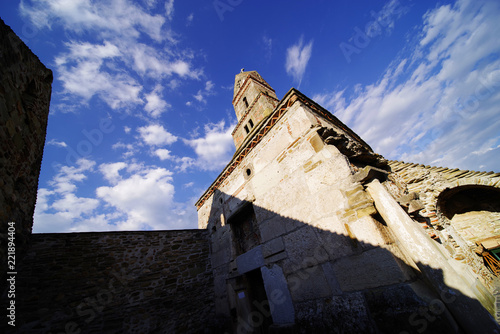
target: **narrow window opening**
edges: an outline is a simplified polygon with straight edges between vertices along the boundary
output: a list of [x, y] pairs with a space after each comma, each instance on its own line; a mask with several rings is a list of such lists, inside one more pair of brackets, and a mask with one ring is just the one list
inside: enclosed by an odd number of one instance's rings
[[246, 97], [243, 97], [243, 101], [245, 105], [245, 108], [248, 108], [249, 105]]
[[253, 128], [254, 126], [254, 124], [252, 120], [251, 119], [249, 120], [250, 128]]
[[233, 240], [236, 251], [238, 255], [242, 254], [257, 246], [261, 243], [260, 234], [252, 203], [248, 203], [237, 213], [233, 216], [229, 218], [227, 222], [231, 227], [234, 239]]
[[246, 125], [245, 124], [244, 128], [247, 134], [250, 132], [248, 126]]

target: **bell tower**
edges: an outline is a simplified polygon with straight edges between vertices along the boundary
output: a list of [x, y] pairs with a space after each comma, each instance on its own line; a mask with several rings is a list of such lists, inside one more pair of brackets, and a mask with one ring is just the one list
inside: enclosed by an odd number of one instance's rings
[[241, 71], [235, 78], [233, 105], [238, 121], [238, 123], [232, 133], [233, 139], [237, 150], [247, 139], [252, 137], [255, 129], [258, 128], [259, 123], [274, 110], [279, 101], [274, 90], [256, 71]]

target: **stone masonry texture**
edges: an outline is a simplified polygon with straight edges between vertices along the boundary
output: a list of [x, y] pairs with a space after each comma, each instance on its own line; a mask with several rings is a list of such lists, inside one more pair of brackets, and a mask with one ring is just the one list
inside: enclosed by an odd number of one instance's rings
[[[209, 258], [209, 244], [206, 230], [179, 230], [172, 231], [75, 233], [63, 234], [36, 234], [32, 236], [31, 247], [18, 269], [16, 301], [17, 320], [15, 333], [206, 333], [211, 331], [214, 306], [213, 278]], [[5, 333], [9, 328], [1, 330], [6, 322], [1, 321], [0, 332]], [[5, 309], [5, 295], [1, 308]]]
[[0, 18], [0, 257], [2, 265], [0, 277], [1, 281], [0, 287], [4, 286], [7, 260], [7, 236], [8, 222], [15, 222], [16, 234], [15, 246], [17, 260], [21, 258], [25, 251], [33, 224], [33, 216], [47, 125], [51, 91], [51, 85], [53, 78], [51, 70], [47, 69], [10, 28]]

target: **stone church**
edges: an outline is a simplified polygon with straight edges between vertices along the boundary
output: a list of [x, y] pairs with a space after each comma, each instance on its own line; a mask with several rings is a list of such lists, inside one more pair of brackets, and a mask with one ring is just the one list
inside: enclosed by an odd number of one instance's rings
[[265, 333], [271, 328], [287, 331], [368, 333], [417, 332], [493, 332], [497, 328], [487, 311], [494, 312], [494, 278], [499, 269], [495, 250], [500, 246], [498, 235], [500, 224], [500, 178], [498, 174], [453, 170], [385, 160], [357, 135], [328, 111], [295, 89], [291, 89], [280, 101], [267, 82], [254, 70], [236, 75], [233, 102], [238, 122], [233, 132], [236, 152], [232, 160], [197, 203], [199, 228], [210, 231], [211, 257], [215, 286], [215, 312], [231, 323], [233, 332]]
[[[233, 104], [238, 122], [232, 134], [237, 151], [230, 162], [196, 203], [199, 230], [31, 234], [32, 218], [47, 121], [52, 74], [1, 20], [0, 39], [4, 60], [0, 67], [0, 96], [2, 156], [0, 197], [2, 278], [0, 305], [7, 313], [0, 324], [1, 333], [500, 333], [496, 303], [500, 265], [500, 174], [434, 167], [398, 161], [387, 161], [330, 112], [292, 87], [280, 100], [270, 85], [255, 71], [240, 72], [235, 78]], [[8, 297], [13, 285], [6, 280], [9, 221], [16, 221], [16, 249], [15, 298]], [[7, 309], [13, 299], [15, 303], [15, 327], [6, 322], [13, 313]]]

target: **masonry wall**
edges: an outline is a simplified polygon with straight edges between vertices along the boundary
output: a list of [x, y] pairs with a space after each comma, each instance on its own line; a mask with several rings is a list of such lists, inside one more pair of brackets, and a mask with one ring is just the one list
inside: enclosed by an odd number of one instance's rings
[[15, 222], [15, 236], [16, 256], [19, 261], [25, 252], [33, 223], [33, 216], [46, 131], [51, 91], [52, 74], [0, 18], [0, 261], [1, 265], [0, 276], [1, 281], [0, 287], [4, 286], [4, 278], [7, 271], [7, 236], [8, 222]]
[[[31, 248], [17, 271], [16, 286], [16, 333], [209, 333], [213, 324], [213, 280], [209, 258], [209, 247], [206, 231], [196, 230], [178, 230], [180, 231], [114, 232], [56, 234], [33, 234]], [[5, 294], [1, 306], [5, 310]], [[2, 321], [0, 326], [5, 326], [6, 321]]]
[[[398, 186], [406, 192], [408, 196], [399, 196], [395, 190], [391, 193], [431, 237], [436, 245], [442, 249], [442, 253], [449, 256], [451, 264], [460, 267], [468, 273], [463, 276], [474, 289], [476, 298], [492, 313], [495, 309], [493, 296], [496, 292], [498, 278], [483, 258], [483, 251], [478, 250], [477, 243], [493, 249], [500, 247], [500, 173], [490, 172], [482, 172], [421, 165], [399, 161], [391, 161], [390, 165], [393, 171], [392, 178]], [[500, 270], [500, 263], [497, 262], [497, 270]]]

